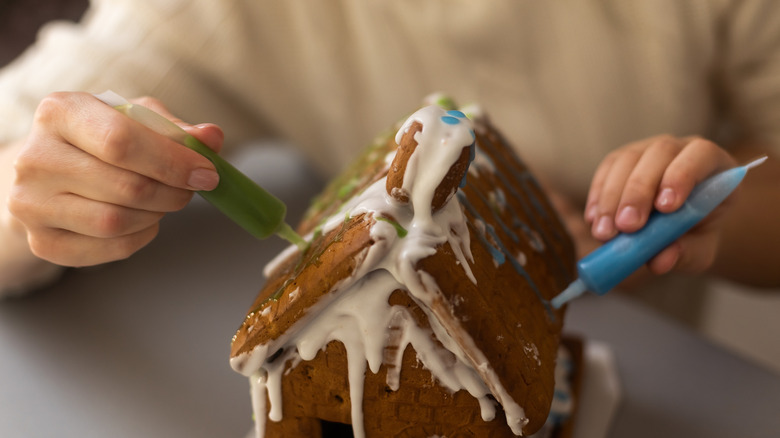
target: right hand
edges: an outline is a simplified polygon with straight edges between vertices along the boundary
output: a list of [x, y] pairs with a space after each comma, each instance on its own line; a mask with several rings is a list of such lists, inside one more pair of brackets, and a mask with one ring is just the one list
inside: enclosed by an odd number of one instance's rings
[[[8, 208], [26, 229], [30, 250], [38, 257], [63, 266], [88, 266], [126, 258], [150, 242], [157, 234], [160, 220], [165, 213], [180, 210], [189, 202], [195, 190], [213, 190], [218, 183], [218, 176], [212, 163], [203, 156], [141, 125], [86, 93], [55, 93], [45, 98], [38, 107], [31, 132], [15, 164], [16, 177], [8, 202]], [[215, 125], [188, 126], [171, 116], [160, 102], [151, 98], [141, 98], [133, 102], [149, 107], [169, 118], [216, 151], [222, 147], [223, 132]]]

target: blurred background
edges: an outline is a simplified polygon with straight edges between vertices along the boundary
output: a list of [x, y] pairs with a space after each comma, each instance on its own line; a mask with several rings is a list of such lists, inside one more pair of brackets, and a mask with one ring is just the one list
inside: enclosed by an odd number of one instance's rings
[[35, 36], [42, 25], [53, 20], [60, 20], [79, 21], [88, 5], [88, 0], [0, 0], [0, 65], [5, 65], [17, 56], [31, 43], [35, 40]]
[[[711, 289], [706, 295], [696, 300], [696, 308], [673, 302], [659, 302], [649, 297], [636, 299], [645, 301], [647, 305], [700, 333], [712, 341], [776, 373], [780, 373], [780, 343], [777, 338], [780, 333], [780, 291], [757, 291], [749, 290], [724, 282], [713, 282]], [[29, 44], [33, 43], [40, 28], [52, 20], [78, 21], [88, 5], [88, 0], [0, 0], [0, 66], [4, 66], [20, 54]]]

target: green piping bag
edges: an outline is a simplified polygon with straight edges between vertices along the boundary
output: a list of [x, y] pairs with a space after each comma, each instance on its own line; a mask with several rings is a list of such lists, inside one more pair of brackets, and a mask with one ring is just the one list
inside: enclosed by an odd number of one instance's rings
[[305, 250], [307, 243], [285, 222], [286, 206], [283, 202], [266, 191], [207, 146], [166, 118], [144, 106], [132, 104], [121, 96], [110, 90], [94, 96], [98, 99], [154, 131], [201, 154], [213, 163], [220, 177], [218, 186], [212, 191], [197, 191], [201, 196], [215, 206], [232, 220], [258, 239], [265, 239], [274, 233]]

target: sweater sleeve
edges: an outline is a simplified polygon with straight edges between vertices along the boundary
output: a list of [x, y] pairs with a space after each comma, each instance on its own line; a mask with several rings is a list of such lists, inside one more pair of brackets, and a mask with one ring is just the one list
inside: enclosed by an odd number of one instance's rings
[[731, 6], [723, 11], [719, 33], [721, 46], [719, 51], [720, 57], [723, 99], [728, 117], [735, 122], [738, 139], [759, 145], [780, 157], [780, 15], [777, 2], [773, 0], [754, 0], [746, 1], [739, 0], [731, 2]]

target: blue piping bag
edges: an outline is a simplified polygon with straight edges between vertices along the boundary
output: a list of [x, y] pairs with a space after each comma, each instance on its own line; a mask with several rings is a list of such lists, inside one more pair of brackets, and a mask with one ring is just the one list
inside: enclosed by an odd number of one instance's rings
[[587, 291], [602, 295], [611, 290], [635, 271], [693, 227], [707, 216], [731, 194], [742, 181], [748, 170], [763, 163], [768, 158], [764, 156], [747, 164], [724, 171], [705, 180], [695, 187], [688, 198], [679, 209], [671, 213], [666, 214], [655, 211], [650, 215], [644, 227], [637, 232], [620, 234], [589, 254], [577, 263], [578, 278], [556, 297], [551, 300], [552, 307], [558, 308]]

